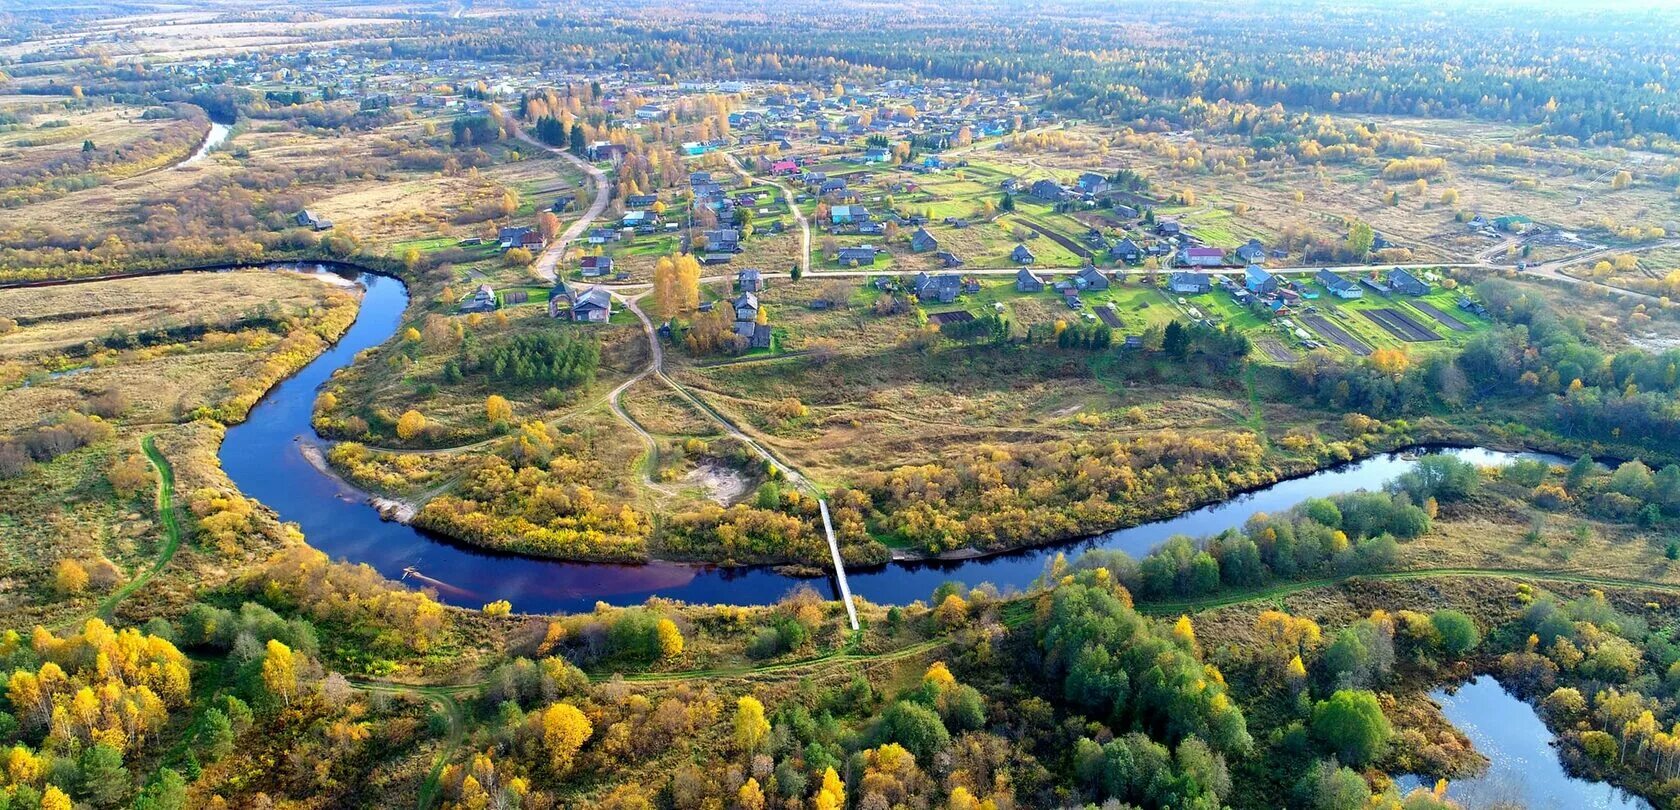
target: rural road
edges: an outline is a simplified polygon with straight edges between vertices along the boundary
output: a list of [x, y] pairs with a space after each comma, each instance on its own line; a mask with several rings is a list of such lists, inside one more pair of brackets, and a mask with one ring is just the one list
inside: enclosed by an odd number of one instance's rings
[[605, 210], [610, 198], [610, 184], [606, 173], [597, 167], [563, 150], [546, 145], [532, 138], [521, 129], [515, 129], [516, 136], [522, 141], [565, 159], [584, 171], [592, 178], [595, 188], [594, 198], [582, 217], [572, 223], [554, 240], [550, 243], [534, 262], [531, 270], [550, 283], [558, 279], [558, 264], [567, 246], [582, 236]]
[[809, 221], [795, 202], [794, 193], [790, 188], [777, 180], [760, 178], [749, 173], [734, 155], [724, 151], [723, 156], [748, 183], [762, 183], [774, 186], [782, 191], [786, 204], [800, 226], [802, 239], [802, 248], [800, 256], [802, 274], [807, 276], [811, 274], [810, 260], [811, 250], [811, 234]]

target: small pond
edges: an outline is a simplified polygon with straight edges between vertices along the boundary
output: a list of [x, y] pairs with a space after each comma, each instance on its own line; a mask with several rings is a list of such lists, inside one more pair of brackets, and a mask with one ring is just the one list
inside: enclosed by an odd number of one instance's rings
[[[1491, 760], [1486, 774], [1449, 783], [1446, 795], [1471, 810], [1489, 807], [1497, 803], [1512, 804], [1534, 810], [1563, 810], [1650, 809], [1649, 803], [1607, 783], [1568, 776], [1553, 743], [1553, 736], [1532, 706], [1513, 695], [1491, 676], [1480, 676], [1450, 693], [1445, 688], [1433, 691], [1430, 697], [1441, 705], [1444, 716], [1471, 739], [1476, 749]], [[1396, 779], [1403, 792], [1426, 784], [1422, 778], [1406, 776]]]

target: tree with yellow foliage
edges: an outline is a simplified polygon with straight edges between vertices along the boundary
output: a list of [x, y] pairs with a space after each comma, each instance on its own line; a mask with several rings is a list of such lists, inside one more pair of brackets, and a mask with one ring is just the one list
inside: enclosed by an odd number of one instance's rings
[[262, 682], [270, 694], [280, 699], [283, 704], [289, 707], [293, 698], [298, 693], [298, 666], [295, 653], [288, 646], [276, 639], [269, 639], [261, 670]]
[[765, 325], [769, 324], [768, 306], [761, 305], [758, 309], [755, 319], [755, 324], [760, 325]]
[[743, 696], [738, 700], [733, 722], [734, 740], [737, 751], [745, 755], [758, 752], [763, 746], [770, 731], [770, 726], [765, 717], [764, 705], [753, 696]]
[[923, 678], [923, 684], [938, 692], [955, 685], [955, 679], [945, 663], [941, 661], [935, 661], [926, 671]]
[[550, 769], [557, 776], [564, 776], [570, 769], [577, 753], [593, 733], [592, 725], [586, 716], [574, 706], [566, 703], [555, 703], [545, 710], [533, 716], [540, 725], [542, 746], [548, 756]]
[[41, 795], [40, 810], [73, 810], [73, 805], [69, 797], [59, 788], [55, 785], [49, 785]]
[[499, 395], [492, 394], [487, 397], [485, 403], [487, 421], [492, 423], [509, 422], [513, 419], [513, 408], [507, 399]]
[[1188, 615], [1181, 615], [1174, 625], [1172, 631], [1173, 640], [1188, 650], [1195, 650], [1197, 643], [1196, 634], [1191, 620]]
[[417, 411], [411, 409], [402, 414], [397, 423], [396, 430], [398, 437], [404, 440], [410, 440], [420, 435], [426, 428], [427, 422], [424, 416]]
[[83, 566], [75, 560], [68, 558], [64, 558], [59, 561], [55, 570], [55, 586], [60, 593], [66, 595], [78, 595], [85, 591], [89, 582], [89, 576]]
[[681, 655], [684, 649], [684, 638], [680, 630], [674, 622], [668, 618], [661, 618], [656, 625], [656, 633], [660, 647], [662, 657], [668, 659], [675, 658]]
[[1394, 348], [1381, 348], [1374, 350], [1368, 359], [1371, 366], [1384, 373], [1398, 378], [1410, 367], [1410, 360], [1408, 356], [1403, 350]]
[[506, 600], [497, 600], [484, 605], [480, 610], [484, 615], [494, 617], [505, 616], [510, 614], [512, 609], [511, 603]]
[[750, 778], [737, 790], [736, 805], [741, 810], [763, 810], [765, 803], [765, 798], [762, 790], [756, 778]]
[[812, 804], [814, 810], [842, 810], [846, 801], [846, 794], [844, 784], [833, 767], [828, 767], [823, 775], [822, 784], [817, 794], [813, 797]]

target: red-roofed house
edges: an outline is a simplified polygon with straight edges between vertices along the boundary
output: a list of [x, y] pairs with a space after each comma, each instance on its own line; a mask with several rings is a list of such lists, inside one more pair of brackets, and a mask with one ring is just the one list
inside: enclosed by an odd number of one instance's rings
[[774, 175], [790, 175], [799, 173], [799, 166], [794, 160], [782, 160], [773, 163], [771, 167], [771, 173]]

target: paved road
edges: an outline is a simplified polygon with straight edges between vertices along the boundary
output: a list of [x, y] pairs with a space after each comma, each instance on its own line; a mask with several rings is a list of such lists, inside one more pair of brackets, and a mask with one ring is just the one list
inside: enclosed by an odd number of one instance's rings
[[521, 129], [516, 129], [515, 134], [522, 141], [565, 159], [587, 173], [593, 180], [595, 188], [594, 199], [581, 218], [575, 221], [556, 239], [550, 243], [534, 262], [532, 269], [537, 275], [550, 282], [558, 279], [557, 266], [567, 246], [582, 236], [605, 210], [610, 199], [610, 186], [608, 177], [602, 170], [570, 153], [544, 144], [531, 137]]
[[811, 252], [811, 234], [809, 221], [795, 202], [794, 193], [789, 187], [777, 180], [756, 177], [747, 171], [734, 155], [724, 152], [724, 157], [748, 183], [762, 183], [775, 186], [782, 191], [786, 203], [801, 228], [802, 246], [800, 257], [802, 275], [811, 276], [810, 256]]

